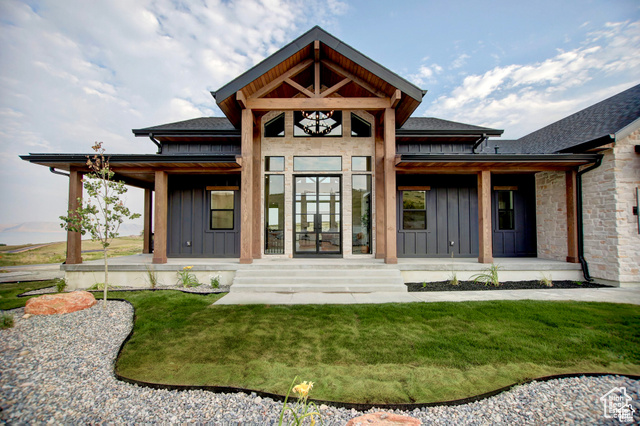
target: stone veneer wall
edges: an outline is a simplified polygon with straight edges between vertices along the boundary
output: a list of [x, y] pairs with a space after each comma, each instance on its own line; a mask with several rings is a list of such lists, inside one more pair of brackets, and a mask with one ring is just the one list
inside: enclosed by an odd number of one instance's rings
[[536, 193], [537, 251], [538, 258], [566, 261], [568, 252], [567, 248], [566, 183], [565, 172], [540, 172], [535, 175]]
[[[264, 254], [264, 232], [261, 233], [261, 245], [264, 258], [292, 257], [293, 253], [293, 170], [293, 156], [342, 156], [342, 172], [308, 172], [296, 174], [315, 174], [342, 175], [342, 219], [343, 257], [373, 257], [375, 245], [375, 190], [374, 186], [375, 162], [375, 121], [373, 116], [363, 111], [353, 111], [372, 125], [372, 136], [368, 138], [357, 138], [351, 137], [351, 111], [345, 109], [343, 113], [343, 137], [328, 137], [324, 138], [298, 137], [293, 137], [293, 111], [285, 111], [285, 137], [264, 138], [264, 124], [281, 113], [280, 111], [272, 111], [264, 115], [261, 122], [262, 131], [261, 148], [262, 161], [261, 166], [261, 230], [265, 229], [264, 206], [264, 174], [283, 174], [279, 172], [265, 173], [265, 156], [285, 156], [285, 239], [285, 255]], [[351, 156], [372, 156], [372, 190], [373, 194], [372, 209], [372, 235], [371, 254], [352, 255], [352, 204]], [[367, 174], [364, 172], [355, 172], [355, 174]]]
[[595, 278], [605, 282], [620, 283], [640, 283], [640, 236], [638, 232], [637, 217], [632, 214], [632, 209], [635, 204], [635, 189], [640, 186], [640, 156], [634, 152], [634, 146], [640, 143], [640, 129], [616, 142], [613, 148], [604, 151], [604, 158], [600, 167], [583, 175], [583, 201], [585, 258], [589, 265], [590, 274]]

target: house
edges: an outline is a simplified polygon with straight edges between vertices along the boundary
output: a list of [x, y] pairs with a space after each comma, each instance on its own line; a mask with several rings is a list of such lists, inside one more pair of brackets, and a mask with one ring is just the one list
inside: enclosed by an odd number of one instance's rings
[[[111, 154], [110, 162], [118, 180], [145, 189], [144, 252], [150, 253], [153, 228], [153, 263], [160, 266], [172, 259], [232, 259], [235, 268], [262, 259], [314, 258], [372, 260], [389, 265], [438, 258], [468, 259], [471, 264], [491, 264], [495, 259], [530, 258], [554, 260], [579, 280], [579, 261], [592, 262], [591, 275], [611, 283], [638, 282], [638, 259], [620, 260], [638, 247], [638, 235], [626, 231], [636, 216], [631, 217], [632, 198], [622, 186], [639, 186], [639, 157], [631, 152], [638, 139], [638, 86], [626, 101], [637, 108], [628, 115], [623, 104], [613, 111], [566, 119], [516, 141], [493, 142], [504, 131], [434, 118], [412, 117], [426, 92], [321, 29], [317, 26], [211, 94], [225, 117], [206, 117], [132, 130], [135, 136], [147, 138], [157, 146], [158, 154], [138, 155]], [[69, 173], [69, 209], [76, 208], [86, 154], [29, 154], [22, 159]], [[66, 271], [81, 271], [80, 234], [68, 233]], [[600, 186], [598, 175], [610, 176], [610, 186], [622, 196]], [[622, 212], [608, 202], [626, 203]], [[602, 235], [607, 235], [606, 250], [598, 242]], [[611, 221], [603, 230], [601, 214]], [[625, 178], [611, 168], [623, 167]]]

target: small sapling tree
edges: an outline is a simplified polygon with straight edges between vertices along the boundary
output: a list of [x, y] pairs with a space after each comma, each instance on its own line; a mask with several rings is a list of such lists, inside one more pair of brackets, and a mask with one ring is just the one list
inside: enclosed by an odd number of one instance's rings
[[109, 158], [104, 156], [105, 150], [102, 146], [102, 142], [96, 142], [92, 147], [96, 154], [87, 156], [87, 165], [90, 171], [83, 177], [83, 187], [89, 197], [86, 201], [78, 199], [80, 206], [74, 211], [68, 211], [68, 216], [59, 216], [62, 221], [61, 227], [68, 231], [79, 232], [83, 235], [89, 233], [92, 240], [100, 243], [103, 251], [105, 268], [104, 283], [104, 297], [103, 308], [106, 308], [108, 281], [108, 265], [107, 250], [111, 243], [112, 239], [118, 236], [120, 226], [125, 219], [137, 219], [141, 214], [131, 212], [124, 204], [121, 198], [128, 190], [123, 182], [113, 181], [114, 173], [110, 168]]

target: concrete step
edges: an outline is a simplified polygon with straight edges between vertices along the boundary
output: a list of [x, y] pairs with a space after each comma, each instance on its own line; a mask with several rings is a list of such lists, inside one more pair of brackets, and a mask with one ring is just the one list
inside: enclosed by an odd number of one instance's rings
[[399, 270], [387, 268], [383, 269], [373, 269], [366, 267], [357, 267], [353, 266], [349, 269], [337, 269], [330, 266], [318, 268], [315, 264], [312, 269], [308, 269], [293, 267], [284, 267], [278, 270], [272, 269], [253, 269], [237, 270], [230, 292], [263, 292], [286, 293], [307, 292], [346, 293], [395, 292], [406, 292], [407, 290]]

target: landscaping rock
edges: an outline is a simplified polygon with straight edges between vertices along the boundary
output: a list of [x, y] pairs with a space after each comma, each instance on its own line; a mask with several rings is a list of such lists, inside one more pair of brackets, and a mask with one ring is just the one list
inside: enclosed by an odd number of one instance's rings
[[95, 298], [91, 293], [84, 291], [73, 291], [75, 292], [50, 295], [45, 295], [30, 299], [26, 302], [25, 313], [32, 315], [44, 315], [69, 313], [85, 309], [94, 306], [97, 302]]
[[420, 425], [422, 424], [420, 420], [412, 417], [383, 412], [377, 412], [363, 415], [352, 419], [347, 422], [346, 426], [369, 425], [386, 425], [390, 426], [401, 425]]

